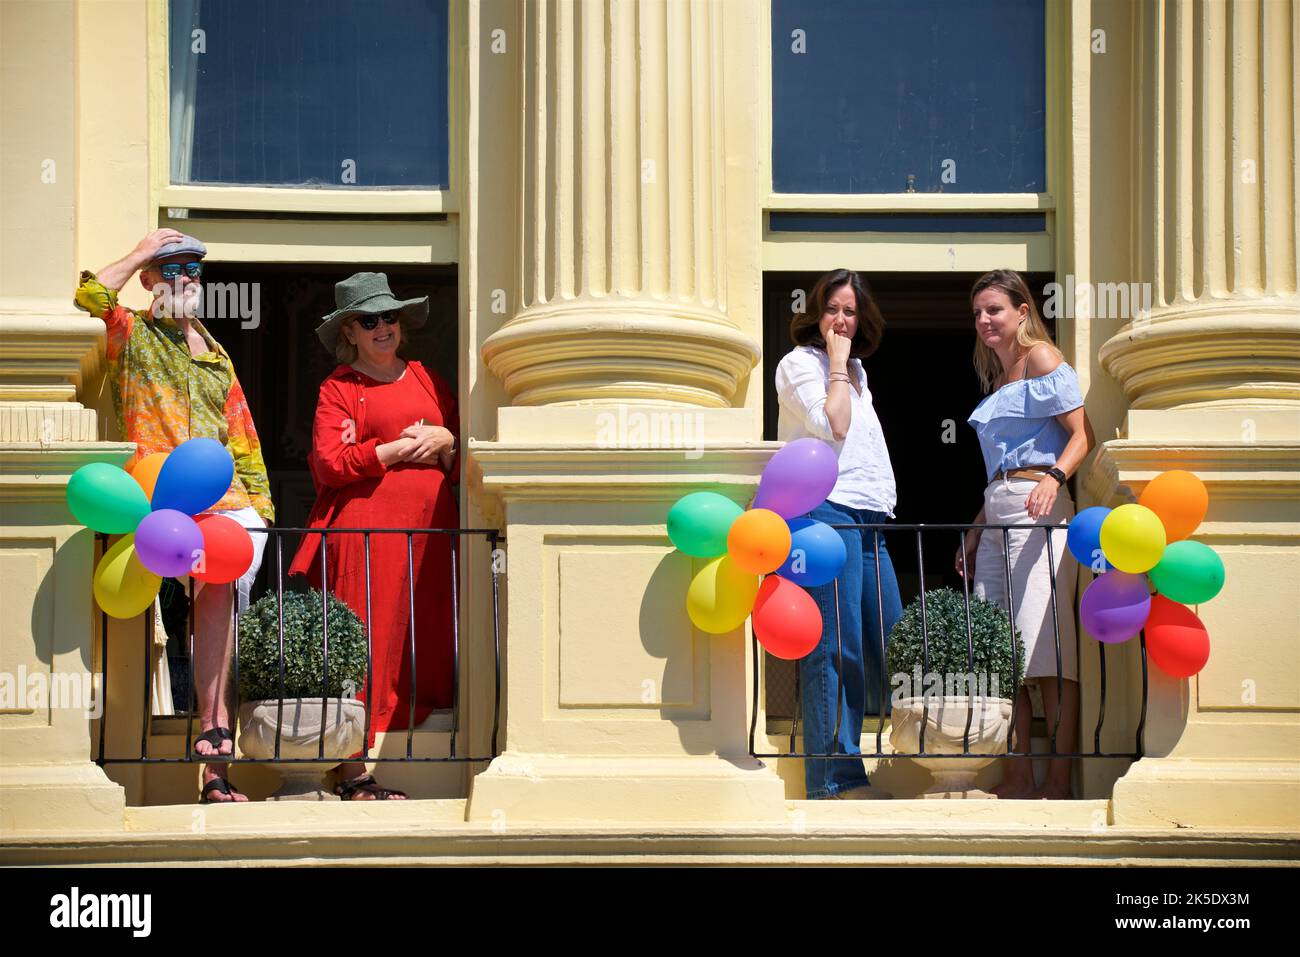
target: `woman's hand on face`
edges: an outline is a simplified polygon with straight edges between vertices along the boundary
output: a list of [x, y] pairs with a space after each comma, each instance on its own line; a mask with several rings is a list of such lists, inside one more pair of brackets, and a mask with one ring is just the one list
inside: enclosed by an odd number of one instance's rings
[[411, 440], [413, 446], [403, 460], [423, 464], [435, 464], [439, 462], [442, 453], [451, 447], [454, 437], [450, 431], [443, 426], [413, 424], [402, 431], [401, 438]]
[[833, 330], [828, 330], [827, 347], [827, 353], [833, 370], [842, 367], [846, 367], [850, 354], [852, 340], [848, 337], [840, 335]]
[[1050, 476], [1045, 476], [1028, 495], [1026, 503], [1026, 510], [1029, 517], [1034, 519], [1050, 514], [1060, 487], [1056, 480]]

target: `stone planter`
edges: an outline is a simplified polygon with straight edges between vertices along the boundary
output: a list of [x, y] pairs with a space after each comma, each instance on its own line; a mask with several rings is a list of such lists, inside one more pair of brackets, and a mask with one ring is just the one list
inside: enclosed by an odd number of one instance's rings
[[[314, 758], [318, 756], [323, 711], [321, 698], [284, 699], [280, 743], [280, 757], [284, 759]], [[325, 712], [324, 754], [326, 758], [345, 757], [360, 750], [364, 736], [365, 705], [356, 699], [329, 698]], [[258, 759], [275, 758], [277, 717], [280, 713], [278, 700], [262, 700], [244, 703], [240, 709], [239, 748], [245, 756]], [[323, 783], [324, 775], [335, 766], [329, 763], [273, 763], [266, 766], [281, 775], [282, 785], [268, 800], [339, 800]]]
[[[890, 740], [895, 751], [909, 753], [919, 752], [923, 714], [925, 718], [925, 750], [927, 754], [963, 754], [963, 737], [969, 713], [971, 717], [967, 739], [970, 758], [934, 758], [918, 757], [909, 759], [930, 771], [935, 781], [920, 798], [992, 798], [996, 797], [975, 787], [976, 774], [1007, 750], [1012, 703], [1009, 699], [978, 696], [957, 695], [944, 697], [906, 698], [893, 706]], [[928, 704], [928, 715], [923, 712], [923, 703]]]

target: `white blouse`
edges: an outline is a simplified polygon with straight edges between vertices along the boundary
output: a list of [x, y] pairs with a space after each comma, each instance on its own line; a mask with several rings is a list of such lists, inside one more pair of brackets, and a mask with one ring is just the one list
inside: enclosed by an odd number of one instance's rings
[[786, 442], [806, 437], [819, 438], [836, 450], [839, 463], [839, 477], [828, 498], [834, 502], [854, 508], [886, 513], [892, 519], [897, 499], [894, 474], [880, 423], [874, 408], [861, 361], [855, 358], [848, 360], [848, 372], [861, 386], [861, 395], [853, 386], [849, 386], [851, 417], [848, 433], [843, 441], [836, 441], [825, 411], [830, 360], [825, 351], [812, 346], [797, 346], [782, 359], [776, 370], [775, 381], [779, 403], [778, 440]]

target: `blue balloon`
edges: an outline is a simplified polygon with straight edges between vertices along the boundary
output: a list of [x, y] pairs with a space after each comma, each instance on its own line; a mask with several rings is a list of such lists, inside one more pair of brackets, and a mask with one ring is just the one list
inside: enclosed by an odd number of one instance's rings
[[221, 500], [230, 487], [234, 474], [234, 463], [231, 454], [220, 442], [209, 438], [193, 438], [181, 444], [169, 454], [158, 475], [151, 502], [152, 510], [171, 509], [189, 516], [203, 512]]
[[1109, 508], [1096, 506], [1085, 509], [1077, 514], [1069, 524], [1067, 534], [1067, 545], [1074, 557], [1083, 565], [1092, 569], [1095, 574], [1101, 574], [1113, 568], [1105, 559], [1100, 542], [1100, 531], [1102, 523], [1111, 512]]
[[838, 577], [848, 557], [843, 537], [826, 523], [807, 518], [798, 518], [787, 521], [791, 531], [791, 549], [785, 563], [774, 573], [803, 587], [823, 585]]

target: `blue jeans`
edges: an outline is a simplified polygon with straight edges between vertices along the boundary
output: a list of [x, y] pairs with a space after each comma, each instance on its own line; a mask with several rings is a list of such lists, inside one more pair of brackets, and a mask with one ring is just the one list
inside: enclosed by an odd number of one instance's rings
[[[903, 612], [895, 573], [886, 546], [886, 535], [867, 529], [836, 529], [846, 544], [847, 561], [837, 581], [808, 589], [821, 611], [824, 628], [818, 647], [798, 663], [802, 705], [804, 753], [859, 754], [863, 716], [889, 707], [888, 681], [881, 697], [882, 660], [881, 633], [882, 620], [886, 646], [890, 631]], [[807, 798], [825, 798], [870, 783], [861, 759], [805, 759]], [[878, 524], [888, 521], [884, 513], [856, 509], [827, 500], [805, 516], [829, 524]], [[837, 680], [836, 595], [838, 584], [841, 672]], [[877, 585], [876, 540], [879, 544], [879, 599]], [[838, 748], [835, 743], [838, 688], [839, 706]]]

